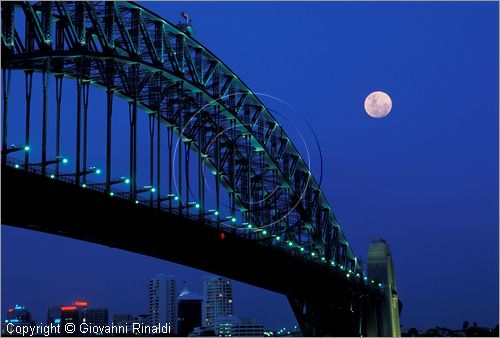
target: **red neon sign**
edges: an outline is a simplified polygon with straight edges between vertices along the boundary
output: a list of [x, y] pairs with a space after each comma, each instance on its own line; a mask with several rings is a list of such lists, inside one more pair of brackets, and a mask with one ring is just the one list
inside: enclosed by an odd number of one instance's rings
[[224, 233], [220, 233], [219, 237], [220, 237], [223, 241], [225, 237], [225, 234]]
[[71, 311], [76, 310], [76, 306], [62, 306], [61, 309], [61, 311]]
[[88, 306], [88, 302], [84, 301], [75, 301], [75, 306], [83, 307], [87, 307]]
[[10, 313], [14, 311], [14, 309], [13, 308], [9, 308], [8, 311]]

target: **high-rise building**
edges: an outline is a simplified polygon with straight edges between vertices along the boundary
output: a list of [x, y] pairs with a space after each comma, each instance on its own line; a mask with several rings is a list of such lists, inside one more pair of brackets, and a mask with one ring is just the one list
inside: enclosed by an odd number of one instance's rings
[[179, 295], [178, 308], [178, 330], [177, 332], [179, 336], [186, 336], [192, 332], [195, 327], [201, 326], [202, 320], [202, 309], [203, 301], [202, 297], [196, 294], [191, 292], [185, 287], [184, 288]]
[[219, 317], [214, 320], [214, 330], [217, 336], [228, 337], [242, 336], [246, 337], [255, 336], [264, 336], [264, 329], [263, 325], [256, 323], [255, 319], [248, 318], [242, 319], [235, 316], [229, 316], [227, 317]]
[[82, 308], [74, 305], [70, 306], [60, 306], [61, 312], [61, 334], [64, 336], [75, 336], [79, 334], [79, 330], [71, 331], [73, 332], [67, 331], [68, 326], [65, 324], [72, 323], [77, 329], [83, 321], [84, 316], [84, 312]]
[[161, 325], [168, 324], [172, 333], [177, 333], [177, 299], [176, 278], [172, 276], [168, 276], [161, 274], [149, 280], [148, 284], [149, 302], [149, 325]]
[[7, 312], [7, 316], [6, 320], [10, 323], [31, 323], [32, 319], [31, 313], [24, 307], [26, 306], [15, 305], [15, 307], [11, 308], [9, 308]]
[[225, 317], [233, 315], [233, 305], [231, 281], [225, 278], [216, 276], [206, 276], [204, 279], [204, 296], [205, 302], [203, 308], [203, 326], [212, 327], [215, 319], [218, 317]]
[[85, 312], [85, 322], [89, 324], [100, 326], [106, 326], [109, 324], [109, 320], [108, 309], [106, 308], [88, 308]]
[[47, 323], [48, 325], [53, 324], [60, 324], [61, 322], [61, 306], [59, 305], [55, 305], [57, 306], [52, 306], [48, 308], [47, 313]]
[[[396, 284], [395, 271], [391, 252], [385, 240], [381, 239], [376, 239], [371, 244], [369, 248], [367, 265], [368, 275], [372, 279], [377, 280], [384, 289], [385, 296], [378, 315], [377, 326], [378, 334], [382, 336], [390, 336], [397, 337], [401, 336], [400, 328], [399, 307], [399, 302]], [[375, 332], [369, 335], [376, 334]]]
[[33, 320], [30, 312], [23, 306], [15, 305], [14, 307], [8, 308], [7, 313], [6, 319], [1, 324], [1, 332], [2, 336], [12, 335], [13, 327], [17, 327], [22, 326], [24, 330], [29, 329], [28, 327], [35, 325], [35, 321]]

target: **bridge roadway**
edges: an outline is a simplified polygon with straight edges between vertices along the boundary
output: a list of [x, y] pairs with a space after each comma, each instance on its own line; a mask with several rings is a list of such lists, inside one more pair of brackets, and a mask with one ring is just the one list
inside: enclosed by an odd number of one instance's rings
[[[221, 230], [197, 220], [180, 216], [99, 192], [4, 165], [2, 169], [2, 180], [1, 185], [2, 201], [1, 224], [82, 240], [182, 264], [282, 294], [287, 295], [303, 331], [310, 334], [346, 335], [351, 336], [359, 335], [359, 311], [354, 310], [353, 305], [372, 301], [381, 297], [379, 293], [361, 283], [354, 283], [340, 276], [324, 265], [310, 263], [299, 257], [226, 232], [223, 240], [220, 236]], [[309, 303], [309, 311], [313, 308], [312, 304], [334, 305], [335, 309], [321, 312], [328, 315], [320, 320], [325, 328], [319, 328], [316, 317], [316, 328], [307, 328], [307, 319], [299, 316], [311, 315], [306, 308], [298, 306]]]

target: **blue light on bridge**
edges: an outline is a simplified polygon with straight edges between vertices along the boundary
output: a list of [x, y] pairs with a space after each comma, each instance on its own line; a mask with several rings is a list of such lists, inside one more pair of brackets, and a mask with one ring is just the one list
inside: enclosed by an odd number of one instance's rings
[[300, 250], [302, 252], [304, 252], [305, 248], [304, 250], [304, 247], [301, 247]]
[[67, 164], [68, 163], [68, 159], [67, 158], [63, 158], [62, 161], [62, 163]]
[[175, 201], [178, 201], [179, 199], [178, 195], [177, 197], [176, 195], [174, 198]]
[[335, 262], [333, 261], [331, 261], [331, 265], [334, 266], [335, 266]]
[[101, 170], [100, 169], [96, 169], [95, 172], [96, 174], [100, 174], [101, 172]]
[[56, 178], [55, 177], [55, 175], [51, 174], [50, 177], [52, 179]]
[[151, 187], [151, 192], [155, 193], [154, 192], [157, 190], [153, 187]]
[[363, 278], [366, 282], [368, 278], [365, 276]]
[[125, 184], [129, 184], [130, 183], [130, 179], [126, 178], [124, 181]]
[[381, 283], [379, 283], [378, 286], [381, 287], [384, 285]]
[[114, 192], [110, 192], [110, 196], [114, 196]]
[[195, 208], [199, 209], [200, 208], [200, 204], [198, 203], [196, 203], [195, 206]]

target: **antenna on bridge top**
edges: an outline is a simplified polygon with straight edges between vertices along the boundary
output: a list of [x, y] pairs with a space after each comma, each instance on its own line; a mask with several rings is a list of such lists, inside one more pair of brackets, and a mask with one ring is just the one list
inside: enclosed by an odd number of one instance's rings
[[192, 28], [191, 23], [191, 19], [189, 18], [189, 14], [186, 12], [181, 12], [181, 17], [185, 19], [185, 22], [183, 23], [179, 22], [176, 26], [180, 29], [185, 33], [190, 36], [192, 36], [194, 35], [194, 31]]
[[191, 22], [191, 19], [190, 21], [189, 16], [187, 12], [181, 12], [181, 17], [182, 17], [186, 20], [185, 24], [189, 26]]

